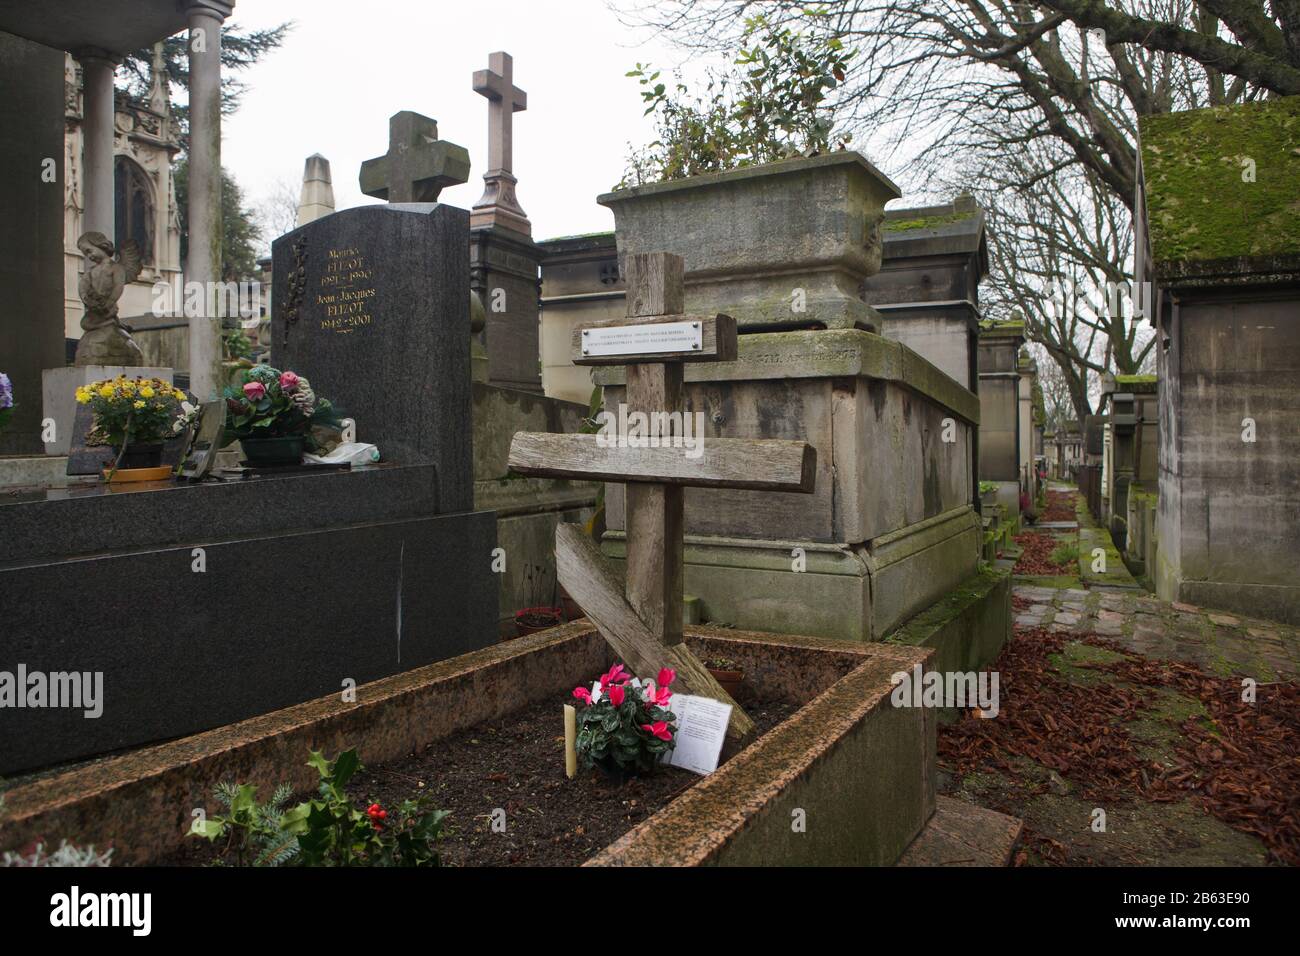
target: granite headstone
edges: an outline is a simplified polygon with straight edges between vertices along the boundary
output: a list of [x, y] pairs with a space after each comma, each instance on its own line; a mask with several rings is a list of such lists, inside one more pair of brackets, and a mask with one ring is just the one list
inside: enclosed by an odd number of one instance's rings
[[473, 506], [470, 420], [472, 415], [469, 353], [469, 219], [467, 211], [435, 202], [362, 206], [323, 217], [279, 238], [273, 245], [274, 266], [272, 364], [308, 377], [317, 394], [327, 397], [356, 422], [356, 440], [376, 444], [385, 461], [403, 464], [431, 463], [437, 466], [438, 513], [469, 511]]

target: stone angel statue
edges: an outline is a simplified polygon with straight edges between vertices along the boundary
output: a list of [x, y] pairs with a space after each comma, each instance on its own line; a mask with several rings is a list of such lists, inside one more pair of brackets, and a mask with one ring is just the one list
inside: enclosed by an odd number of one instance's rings
[[88, 231], [78, 239], [77, 246], [85, 258], [85, 270], [78, 283], [78, 292], [86, 310], [80, 323], [84, 333], [77, 347], [75, 366], [142, 366], [144, 362], [142, 351], [118, 317], [118, 303], [127, 283], [135, 280], [142, 271], [142, 257], [135, 241], [127, 240], [115, 254], [114, 243], [101, 232]]

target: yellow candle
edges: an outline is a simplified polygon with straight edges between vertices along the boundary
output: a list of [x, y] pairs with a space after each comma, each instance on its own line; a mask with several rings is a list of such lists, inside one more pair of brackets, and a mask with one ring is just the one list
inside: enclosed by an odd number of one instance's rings
[[565, 752], [566, 776], [571, 779], [576, 776], [577, 770], [576, 739], [576, 711], [574, 707], [566, 704], [564, 710]]

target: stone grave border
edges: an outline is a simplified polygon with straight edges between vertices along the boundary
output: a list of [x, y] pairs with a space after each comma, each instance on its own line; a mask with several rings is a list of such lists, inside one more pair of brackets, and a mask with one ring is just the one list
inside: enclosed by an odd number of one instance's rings
[[[703, 654], [723, 654], [741, 662], [756, 691], [808, 699], [798, 711], [710, 776], [589, 861], [588, 865], [677, 865], [771, 863], [833, 865], [894, 864], [935, 811], [935, 714], [931, 709], [890, 707], [891, 674], [934, 661], [931, 649], [878, 644], [858, 645], [830, 640], [705, 627], [687, 627], [687, 639]], [[299, 792], [311, 791], [315, 774], [305, 763], [309, 748], [333, 753], [355, 746], [369, 766], [389, 762], [459, 730], [506, 715], [538, 700], [554, 698], [558, 729], [561, 703], [574, 683], [609, 666], [613, 654], [592, 625], [584, 620], [362, 685], [353, 704], [332, 695], [182, 739], [91, 762], [11, 787], [0, 823], [0, 847], [19, 846], [38, 838], [115, 847], [114, 863], [147, 864], [181, 846], [195, 807], [213, 808], [212, 787], [222, 780], [255, 783], [264, 796], [283, 781]], [[797, 834], [791, 825], [793, 809], [803, 809], [816, 824]]]

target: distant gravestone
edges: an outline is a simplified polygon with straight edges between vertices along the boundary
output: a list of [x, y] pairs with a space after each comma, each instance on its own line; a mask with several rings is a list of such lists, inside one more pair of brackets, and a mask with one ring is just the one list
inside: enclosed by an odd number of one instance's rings
[[273, 304], [272, 365], [307, 376], [317, 394], [328, 398], [356, 423], [356, 440], [376, 444], [384, 460], [401, 464], [432, 463], [437, 466], [438, 510], [442, 513], [472, 509], [470, 357], [464, 344], [470, 335], [469, 300], [468, 212], [435, 202], [362, 206], [321, 218], [279, 238], [273, 245]]

